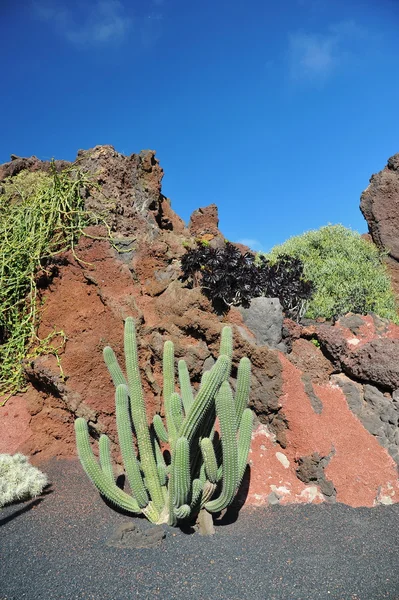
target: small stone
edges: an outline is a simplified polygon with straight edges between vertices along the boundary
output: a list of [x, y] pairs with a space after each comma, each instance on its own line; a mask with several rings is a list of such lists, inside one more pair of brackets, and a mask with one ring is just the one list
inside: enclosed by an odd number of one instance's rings
[[280, 497], [274, 491], [270, 493], [268, 497], [268, 503], [271, 505], [275, 505], [279, 504]]
[[284, 468], [288, 469], [290, 465], [290, 462], [286, 456], [286, 455], [280, 452], [276, 452], [276, 457], [279, 462], [284, 466]]

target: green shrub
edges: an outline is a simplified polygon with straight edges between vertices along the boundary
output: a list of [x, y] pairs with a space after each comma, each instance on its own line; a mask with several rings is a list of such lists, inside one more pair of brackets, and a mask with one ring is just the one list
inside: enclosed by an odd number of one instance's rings
[[0, 454], [0, 508], [8, 504], [28, 499], [37, 496], [41, 494], [48, 481], [46, 475], [36, 468], [29, 464], [27, 457], [19, 453], [14, 455], [6, 454]]
[[41, 272], [50, 276], [55, 265], [55, 256], [70, 249], [78, 261], [74, 247], [87, 225], [100, 223], [106, 225], [102, 218], [85, 209], [83, 190], [88, 191], [97, 186], [74, 165], [58, 174], [53, 164], [49, 173], [24, 171], [1, 182], [0, 201], [0, 395], [5, 397], [0, 406], [15, 392], [24, 388], [23, 362], [29, 353], [33, 356], [52, 353], [58, 358], [58, 347], [54, 347], [53, 340], [64, 340], [63, 332], [53, 331], [44, 340], [37, 337], [41, 299], [37, 284], [37, 275]]
[[383, 254], [372, 244], [353, 231], [341, 225], [328, 225], [317, 230], [309, 231], [299, 236], [292, 237], [281, 245], [275, 246], [265, 257], [273, 262], [285, 255], [301, 259], [304, 266], [304, 276], [315, 284], [316, 291], [308, 303], [305, 316], [309, 318], [323, 317], [329, 319], [338, 317], [349, 312], [361, 314], [373, 313], [399, 323], [397, 309], [389, 275], [383, 262]]

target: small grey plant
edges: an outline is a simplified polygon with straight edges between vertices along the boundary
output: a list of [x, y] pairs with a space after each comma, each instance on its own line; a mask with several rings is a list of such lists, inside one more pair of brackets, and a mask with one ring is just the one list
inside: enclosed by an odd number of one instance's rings
[[38, 469], [32, 466], [29, 462], [28, 458], [20, 453], [12, 455], [8, 454], [0, 454], [0, 508], [8, 504], [28, 499], [40, 495], [48, 482], [47, 476]]

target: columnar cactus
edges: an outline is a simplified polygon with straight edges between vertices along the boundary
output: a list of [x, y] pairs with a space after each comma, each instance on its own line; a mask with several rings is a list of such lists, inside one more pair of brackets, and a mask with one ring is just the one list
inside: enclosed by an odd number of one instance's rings
[[[82, 417], [75, 420], [75, 429], [78, 454], [83, 467], [92, 482], [105, 497], [119, 507], [135, 514], [142, 513], [153, 523], [168, 523], [173, 526], [184, 520], [194, 518], [200, 511], [219, 512], [232, 502], [244, 475], [250, 446], [253, 420], [253, 413], [247, 406], [250, 387], [250, 361], [245, 356], [239, 363], [235, 397], [229, 383], [232, 359], [232, 332], [230, 327], [223, 327], [219, 357], [210, 371], [205, 372], [195, 398], [185, 360], [178, 361], [178, 372], [180, 394], [175, 391], [175, 363], [173, 342], [167, 341], [164, 346], [163, 371], [163, 392], [166, 426], [159, 414], [154, 416], [152, 426], [148, 427], [142, 386], [140, 378], [134, 320], [130, 317], [125, 320], [124, 344], [127, 376], [126, 379], [111, 348], [104, 348], [103, 356], [115, 386], [116, 417], [118, 438], [127, 478], [131, 489], [131, 496], [115, 484], [110, 455], [110, 439], [102, 434], [99, 441], [99, 464], [94, 455], [90, 443], [87, 423]], [[162, 444], [169, 444], [171, 460], [167, 465], [161, 448]], [[133, 443], [133, 431], [137, 439], [138, 456]], [[219, 425], [219, 433], [215, 433], [216, 417]]]

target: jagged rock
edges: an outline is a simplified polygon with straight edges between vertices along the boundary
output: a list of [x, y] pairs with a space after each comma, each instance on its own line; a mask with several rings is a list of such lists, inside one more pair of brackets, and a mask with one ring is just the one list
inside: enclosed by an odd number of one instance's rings
[[[351, 377], [366, 383], [371, 383], [389, 390], [393, 390], [399, 387], [399, 362], [397, 358], [399, 354], [399, 327], [381, 319], [376, 319], [371, 316], [358, 316], [356, 329], [357, 333], [355, 337], [352, 330], [348, 328], [348, 322], [340, 318], [334, 325], [324, 324], [312, 328], [311, 332], [317, 333], [317, 338], [325, 354], [330, 357], [334, 365]], [[363, 321], [363, 327], [358, 327], [359, 319]]]
[[395, 260], [399, 260], [399, 238], [398, 234], [399, 228], [399, 154], [396, 154], [389, 159], [386, 167], [378, 173], [373, 175], [370, 180], [370, 184], [361, 196], [360, 208], [368, 224], [370, 233], [374, 242], [381, 250], [386, 249]]
[[198, 239], [201, 239], [208, 242], [214, 247], [220, 247], [224, 245], [224, 238], [218, 228], [219, 222], [217, 205], [212, 204], [211, 205], [197, 209], [191, 215], [188, 227], [191, 236]]
[[388, 159], [388, 163], [384, 169], [370, 178], [370, 184], [361, 196], [360, 208], [368, 224], [369, 232], [373, 241], [379, 249], [388, 253], [385, 262], [392, 280], [392, 284], [396, 297], [399, 303], [399, 183], [399, 153]]
[[335, 499], [336, 491], [333, 482], [326, 479], [324, 468], [328, 463], [331, 457], [322, 457], [316, 452], [311, 455], [302, 457], [296, 460], [298, 465], [296, 470], [298, 478], [305, 483], [316, 482], [324, 496], [331, 501]]
[[[0, 166], [0, 182], [6, 178], [15, 176], [23, 170], [34, 171], [42, 171], [49, 172], [52, 163], [49, 161], [42, 161], [35, 156], [29, 157], [28, 158], [18, 157], [12, 154], [11, 157], [11, 161]], [[53, 163], [58, 172], [59, 171], [69, 166], [69, 162], [61, 160], [57, 160]]]

